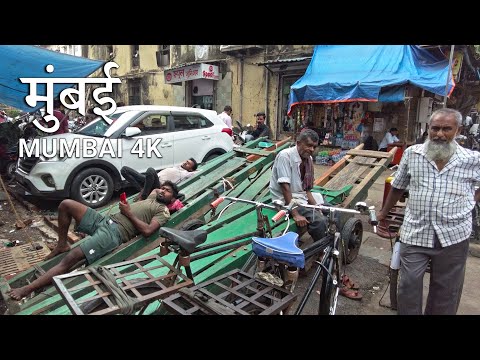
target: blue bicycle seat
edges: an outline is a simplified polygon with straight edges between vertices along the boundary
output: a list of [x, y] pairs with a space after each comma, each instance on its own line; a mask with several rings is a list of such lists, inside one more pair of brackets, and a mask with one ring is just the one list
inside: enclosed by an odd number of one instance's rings
[[271, 238], [266, 238], [252, 237], [252, 248], [254, 253], [258, 256], [271, 258], [286, 263], [290, 266], [296, 266], [294, 267], [304, 268], [305, 264], [305, 257], [303, 252], [297, 245], [299, 235], [294, 232], [287, 232], [286, 234], [279, 237]]

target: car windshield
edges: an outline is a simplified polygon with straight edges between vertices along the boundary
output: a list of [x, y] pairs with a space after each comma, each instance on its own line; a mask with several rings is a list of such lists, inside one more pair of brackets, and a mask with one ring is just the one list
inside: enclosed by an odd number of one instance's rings
[[123, 126], [139, 113], [138, 111], [122, 111], [120, 112], [116, 112], [106, 118], [106, 120], [101, 117], [96, 118], [82, 128], [75, 133], [87, 136], [98, 137], [109, 137]]

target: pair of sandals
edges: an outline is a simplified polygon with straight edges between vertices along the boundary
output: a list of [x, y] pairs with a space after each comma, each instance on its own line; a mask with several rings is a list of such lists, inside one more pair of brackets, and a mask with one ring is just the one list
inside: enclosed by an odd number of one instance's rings
[[339, 292], [339, 294], [350, 299], [358, 301], [362, 299], [362, 295], [359, 291], [359, 285], [353, 282], [348, 276], [344, 274], [341, 280], [343, 285]]

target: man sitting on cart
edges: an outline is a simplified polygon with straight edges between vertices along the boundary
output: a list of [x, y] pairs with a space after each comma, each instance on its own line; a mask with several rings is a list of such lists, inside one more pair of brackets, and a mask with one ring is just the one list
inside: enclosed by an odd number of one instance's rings
[[[318, 205], [311, 192], [314, 180], [314, 172], [312, 156], [315, 149], [318, 144], [319, 138], [316, 132], [310, 129], [306, 129], [298, 135], [296, 146], [280, 151], [276, 157], [272, 170], [272, 175], [269, 186], [272, 196], [272, 200], [288, 205], [293, 199], [299, 203]], [[307, 227], [307, 230], [315, 242], [324, 237], [326, 232], [326, 220], [321, 211], [299, 207], [291, 211], [292, 216], [298, 228], [302, 228]]]
[[[319, 141], [318, 133], [311, 129], [304, 129], [297, 137], [296, 147], [285, 149], [278, 153], [274, 162], [269, 187], [273, 202], [279, 202], [283, 204], [290, 204], [292, 199], [301, 204], [317, 205], [317, 201], [311, 191], [314, 181], [314, 172], [312, 155]], [[315, 209], [311, 209], [299, 206], [291, 211], [294, 220], [298, 228], [307, 228], [308, 232], [315, 242], [326, 236], [327, 222], [325, 217], [321, 211]], [[357, 290], [358, 286], [353, 283], [346, 275], [343, 280], [343, 287], [339, 293], [350, 298], [358, 300], [362, 297]], [[319, 205], [323, 204], [323, 200], [320, 195], [318, 199]]]

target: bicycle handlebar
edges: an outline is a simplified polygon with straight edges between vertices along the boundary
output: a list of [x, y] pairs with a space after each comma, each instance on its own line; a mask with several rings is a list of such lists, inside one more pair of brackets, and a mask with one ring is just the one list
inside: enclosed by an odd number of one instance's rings
[[[339, 212], [357, 214], [365, 214], [368, 210], [369, 220], [370, 224], [373, 226], [375, 234], [377, 230], [376, 227], [378, 225], [378, 221], [376, 217], [375, 207], [373, 206], [367, 207], [366, 203], [358, 202], [355, 207], [359, 210], [347, 209], [339, 208], [321, 205], [317, 205], [303, 204], [297, 203], [292, 200], [292, 202], [289, 206], [289, 211], [297, 207], [311, 208], [313, 209], [326, 210], [330, 212]], [[287, 214], [285, 210], [280, 210], [277, 214], [272, 217], [272, 221], [276, 222]]]
[[355, 206], [358, 210], [350, 209], [336, 208], [336, 207], [321, 205], [300, 204], [294, 200], [287, 206], [277, 203], [272, 204], [272, 205], [259, 202], [232, 197], [224, 196], [216, 199], [210, 204], [212, 208], [216, 208], [221, 203], [225, 200], [229, 200], [233, 202], [241, 202], [278, 211], [272, 218], [272, 222], [276, 222], [285, 217], [294, 209], [298, 207], [313, 208], [313, 209], [324, 210], [331, 212], [339, 212], [355, 214], [365, 214], [368, 210], [369, 220], [370, 224], [373, 226], [375, 234], [378, 223], [376, 216], [375, 207], [373, 206], [368, 207], [366, 203], [362, 202], [358, 202]]

